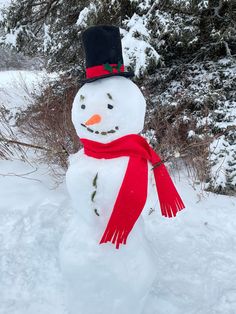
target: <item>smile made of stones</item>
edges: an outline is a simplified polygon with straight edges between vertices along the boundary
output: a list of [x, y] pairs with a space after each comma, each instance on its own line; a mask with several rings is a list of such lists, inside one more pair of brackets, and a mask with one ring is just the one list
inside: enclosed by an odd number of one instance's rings
[[98, 132], [100, 131], [95, 131], [88, 127], [84, 124], [81, 123], [81, 126], [85, 127], [89, 132], [97, 134], [106, 135], [114, 133], [118, 130], [119, 130], [119, 127], [117, 126], [116, 125], [115, 129], [112, 129], [108, 131], [104, 131]]

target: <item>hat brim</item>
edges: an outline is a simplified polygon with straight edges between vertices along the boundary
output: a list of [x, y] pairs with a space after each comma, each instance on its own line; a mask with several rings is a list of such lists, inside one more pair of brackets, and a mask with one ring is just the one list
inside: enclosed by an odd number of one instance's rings
[[130, 72], [113, 73], [91, 78], [79, 80], [82, 82], [80, 83], [88, 83], [93, 82], [97, 80], [110, 77], [115, 76], [121, 76], [129, 78], [134, 76], [134, 73], [130, 71]]

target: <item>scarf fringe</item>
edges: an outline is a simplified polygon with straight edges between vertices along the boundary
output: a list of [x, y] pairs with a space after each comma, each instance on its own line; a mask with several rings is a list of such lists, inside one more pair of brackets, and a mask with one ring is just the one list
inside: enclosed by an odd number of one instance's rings
[[185, 206], [175, 187], [173, 182], [165, 166], [163, 164], [157, 168], [154, 169], [154, 173], [159, 201], [162, 215], [169, 218], [174, 217], [175, 217], [178, 212], [185, 208]]
[[160, 201], [160, 206], [162, 215], [165, 217], [171, 218], [176, 216], [178, 212], [184, 209], [184, 205], [181, 199], [179, 198], [174, 199], [176, 200], [172, 200], [172, 204], [170, 205], [168, 201], [168, 204]]
[[116, 249], [119, 249], [120, 244], [126, 244], [127, 239], [129, 232], [125, 231], [124, 229], [122, 230], [117, 230], [117, 227], [115, 226], [109, 226], [109, 223], [103, 235], [101, 241], [100, 239], [100, 244], [110, 242], [116, 246]]

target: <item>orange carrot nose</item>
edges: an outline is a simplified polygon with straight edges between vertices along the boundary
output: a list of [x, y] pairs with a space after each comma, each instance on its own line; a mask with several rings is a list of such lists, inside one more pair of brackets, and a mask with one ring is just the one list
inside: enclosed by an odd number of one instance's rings
[[101, 117], [100, 115], [96, 114], [94, 115], [88, 119], [85, 123], [86, 126], [96, 124], [100, 122], [102, 118]]

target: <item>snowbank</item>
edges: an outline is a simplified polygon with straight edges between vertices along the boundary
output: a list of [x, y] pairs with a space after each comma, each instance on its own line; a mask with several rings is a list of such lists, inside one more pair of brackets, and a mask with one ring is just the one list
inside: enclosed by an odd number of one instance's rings
[[[154, 212], [146, 218], [146, 226], [151, 244], [156, 252], [156, 264], [158, 275], [155, 282], [152, 293], [147, 303], [145, 314], [181, 314], [185, 313], [192, 314], [233, 314], [236, 310], [236, 275], [235, 271], [236, 255], [234, 248], [236, 244], [236, 198], [203, 193], [200, 186], [191, 186], [186, 176], [182, 176], [181, 181], [176, 180], [178, 188], [188, 208], [180, 213], [176, 219], [170, 220], [161, 217], [156, 203]], [[45, 167], [40, 167], [38, 171], [25, 175], [35, 169], [30, 166], [21, 162], [0, 161], [0, 218], [0, 288], [2, 292], [0, 308], [0, 313], [17, 314], [66, 314], [64, 288], [60, 272], [58, 254], [60, 241], [63, 234], [73, 216], [73, 211], [64, 184], [52, 190], [52, 182]]]
[[29, 103], [32, 99], [32, 94], [35, 94], [40, 91], [42, 85], [44, 86], [51, 80], [57, 77], [57, 74], [48, 74], [47, 72], [41, 71], [0, 71], [0, 105], [2, 104], [14, 114], [18, 109], [25, 109]]

